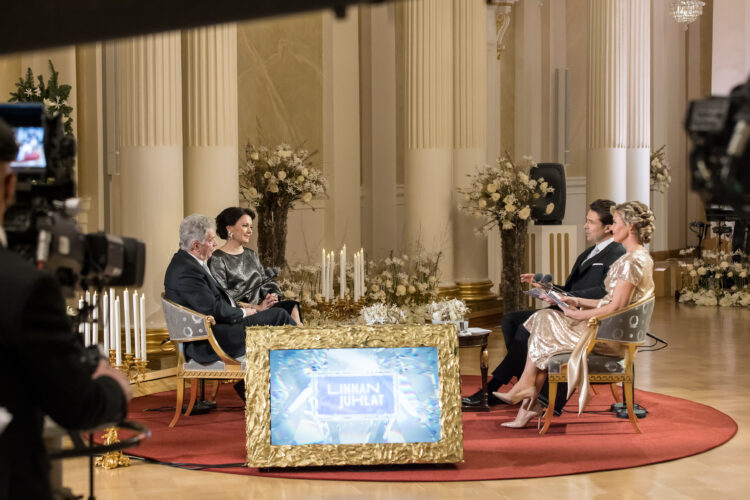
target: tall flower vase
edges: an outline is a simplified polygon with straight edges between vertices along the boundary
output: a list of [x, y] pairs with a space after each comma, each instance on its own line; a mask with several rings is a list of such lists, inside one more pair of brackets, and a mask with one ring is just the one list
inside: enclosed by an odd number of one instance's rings
[[502, 276], [501, 287], [504, 313], [518, 311], [524, 308], [525, 298], [520, 280], [520, 274], [524, 271], [523, 266], [526, 253], [526, 237], [528, 224], [527, 220], [518, 220], [514, 228], [500, 231], [502, 250]]
[[279, 205], [276, 201], [269, 203], [265, 203], [257, 207], [258, 217], [257, 225], [258, 237], [258, 251], [261, 262], [266, 267], [274, 267], [281, 268], [286, 267], [287, 263], [285, 257], [286, 250], [288, 206], [284, 204]]

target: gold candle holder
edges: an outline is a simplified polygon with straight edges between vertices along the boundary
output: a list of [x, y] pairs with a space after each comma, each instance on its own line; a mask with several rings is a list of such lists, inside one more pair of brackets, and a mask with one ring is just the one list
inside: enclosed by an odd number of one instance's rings
[[[119, 467], [126, 467], [130, 465], [130, 458], [123, 455], [122, 451], [113, 451], [100, 456], [95, 459], [95, 466], [110, 470]], [[107, 445], [114, 444], [119, 442], [118, 431], [118, 427], [112, 427], [105, 430], [103, 437], [106, 446]]]
[[124, 372], [127, 377], [129, 381], [133, 382], [137, 380], [137, 371], [135, 377], [135, 378], [131, 376], [130, 372], [134, 367], [134, 355], [131, 353], [127, 353], [123, 356], [125, 357], [124, 364]]
[[[126, 467], [130, 465], [130, 459], [123, 455], [122, 451], [114, 451], [103, 454], [95, 459], [95, 466], [110, 470], [119, 467]], [[105, 445], [114, 444], [120, 442], [117, 427], [112, 427], [105, 429], [103, 437]], [[120, 365], [114, 365], [115, 361], [115, 351], [110, 349], [110, 360], [111, 364], [128, 376], [127, 354], [126, 357], [126, 364]]]
[[135, 358], [134, 362], [136, 371], [136, 375], [135, 380], [138, 385], [143, 381], [145, 381], [145, 378], [147, 363], [148, 362], [140, 358]]
[[116, 353], [115, 349], [110, 349], [109, 352], [109, 362], [111, 366], [117, 366], [115, 365], [116, 361]]

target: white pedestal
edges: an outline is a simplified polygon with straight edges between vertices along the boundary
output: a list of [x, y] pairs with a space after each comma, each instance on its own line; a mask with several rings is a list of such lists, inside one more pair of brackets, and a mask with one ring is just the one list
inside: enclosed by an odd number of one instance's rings
[[[540, 273], [552, 275], [554, 284], [562, 285], [571, 271], [578, 253], [577, 246], [577, 225], [542, 225], [530, 224], [527, 235], [526, 264], [527, 271], [531, 273]], [[529, 297], [529, 307], [540, 307], [547, 304]]]

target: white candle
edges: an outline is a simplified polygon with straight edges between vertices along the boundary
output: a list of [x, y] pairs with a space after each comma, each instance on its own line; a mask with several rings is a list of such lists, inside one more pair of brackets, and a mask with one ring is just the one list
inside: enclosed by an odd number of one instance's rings
[[114, 341], [116, 357], [116, 366], [122, 366], [122, 356], [120, 318], [120, 298], [116, 296], [114, 303], [114, 315], [113, 315], [115, 330], [115, 339]]
[[109, 326], [110, 326], [108, 334], [110, 338], [110, 349], [114, 350], [115, 344], [115, 313], [114, 315], [115, 295], [114, 288], [109, 288], [109, 299], [110, 319]]
[[141, 352], [140, 345], [139, 327], [138, 304], [138, 292], [134, 291], [132, 296], [133, 318], [133, 330], [134, 344], [135, 356], [136, 358], [140, 357]]
[[365, 262], [363, 249], [360, 249], [360, 285], [361, 295], [366, 295], [365, 276]]
[[329, 274], [329, 283], [328, 281], [329, 289], [328, 300], [332, 300], [333, 298], [334, 283], [333, 279], [334, 275], [334, 251], [329, 252], [329, 264], [328, 268]]
[[84, 344], [87, 348], [91, 343], [91, 329], [90, 314], [89, 314], [91, 302], [91, 295], [89, 291], [85, 291], [85, 298], [86, 312], [84, 328]]
[[99, 312], [98, 307], [98, 295], [95, 291], [93, 295], [92, 312], [92, 345], [98, 345]]
[[325, 267], [326, 261], [325, 250], [323, 247], [322, 251], [321, 272], [320, 290], [322, 295], [325, 295]]
[[141, 345], [141, 358], [143, 361], [147, 361], [147, 354], [146, 333], [145, 310], [145, 294], [141, 294], [140, 299], [140, 323]]
[[340, 299], [344, 299], [346, 284], [346, 247], [345, 244], [340, 252], [340, 288]]
[[106, 291], [103, 294], [102, 306], [103, 310], [103, 324], [102, 333], [105, 355], [105, 356], [109, 356], [110, 344], [109, 321], [109, 312], [111, 308], [109, 306], [108, 295]]
[[81, 295], [78, 302], [78, 317], [79, 321], [78, 328], [78, 332], [83, 338], [84, 344], [85, 346], [85, 339], [84, 335], [85, 329], [85, 317], [83, 316], [84, 306], [84, 301]]
[[131, 336], [130, 325], [130, 308], [129, 293], [127, 289], [125, 289], [123, 297], [124, 318], [125, 328], [124, 332], [125, 338], [125, 354], [132, 354]]

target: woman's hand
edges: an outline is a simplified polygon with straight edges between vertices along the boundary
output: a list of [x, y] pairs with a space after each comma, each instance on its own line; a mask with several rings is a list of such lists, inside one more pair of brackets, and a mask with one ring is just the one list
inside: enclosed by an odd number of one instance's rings
[[270, 308], [278, 302], [278, 296], [274, 293], [269, 293], [264, 299], [261, 303], [258, 308], [260, 310], [266, 310]]
[[560, 299], [567, 304], [571, 306], [579, 307], [580, 306], [580, 302], [578, 297], [568, 296], [560, 296]]
[[586, 319], [587, 315], [585, 311], [572, 307], [565, 309], [564, 307], [562, 310], [565, 315], [573, 319], [579, 320]]

